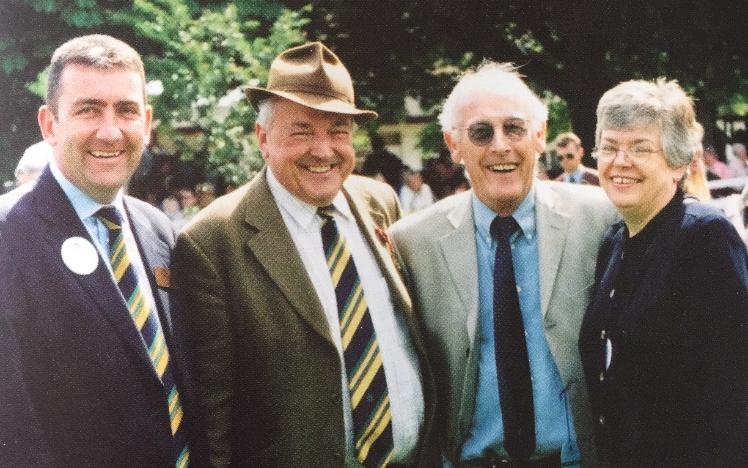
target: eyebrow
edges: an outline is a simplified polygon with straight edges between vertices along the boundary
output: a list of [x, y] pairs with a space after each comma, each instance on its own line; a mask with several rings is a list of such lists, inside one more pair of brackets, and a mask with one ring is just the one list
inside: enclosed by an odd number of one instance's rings
[[[101, 107], [105, 107], [109, 104], [106, 101], [98, 99], [90, 98], [85, 98], [73, 102], [72, 107], [73, 108], [90, 105]], [[114, 103], [114, 107], [129, 106], [133, 105], [139, 107], [140, 107], [140, 103], [136, 101], [130, 100], [122, 100]]]
[[[634, 140], [629, 144], [649, 143], [656, 144], [656, 142], [648, 138], [639, 138]], [[618, 143], [620, 142], [616, 139], [609, 137], [603, 137], [602, 140], [612, 143]]]
[[293, 129], [298, 129], [307, 130], [313, 127], [310, 124], [305, 122], [298, 121], [296, 122], [292, 122], [289, 126]]
[[89, 105], [102, 106], [106, 106], [105, 102], [101, 100], [90, 98], [85, 98], [87, 99], [82, 99], [75, 101], [72, 105], [72, 107], [77, 107]]

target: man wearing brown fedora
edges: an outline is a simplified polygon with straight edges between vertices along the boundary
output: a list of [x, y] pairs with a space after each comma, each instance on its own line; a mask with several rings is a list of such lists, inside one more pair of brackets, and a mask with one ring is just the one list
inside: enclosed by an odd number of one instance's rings
[[377, 117], [375, 112], [355, 108], [351, 76], [335, 54], [318, 41], [284, 51], [272, 62], [267, 88], [251, 87], [244, 90], [258, 113], [256, 133], [266, 166], [252, 181], [202, 210], [179, 238], [175, 254], [175, 283], [182, 289], [188, 308], [184, 318], [213, 466], [320, 467], [408, 465], [434, 466], [429, 440], [434, 413], [434, 387], [419, 327], [401, 276], [400, 265], [384, 230], [401, 215], [395, 192], [385, 184], [351, 174], [356, 160], [351, 140], [354, 124]]

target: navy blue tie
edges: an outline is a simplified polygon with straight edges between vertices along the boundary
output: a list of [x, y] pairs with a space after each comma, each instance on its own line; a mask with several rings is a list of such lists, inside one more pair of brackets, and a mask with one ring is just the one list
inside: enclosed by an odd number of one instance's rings
[[519, 227], [513, 217], [503, 217], [497, 216], [490, 225], [491, 234], [497, 241], [494, 270], [494, 288], [493, 303], [495, 352], [499, 394], [504, 430], [504, 447], [512, 460], [528, 460], [535, 448], [535, 433], [532, 388], [524, 326], [520, 309], [509, 238]]

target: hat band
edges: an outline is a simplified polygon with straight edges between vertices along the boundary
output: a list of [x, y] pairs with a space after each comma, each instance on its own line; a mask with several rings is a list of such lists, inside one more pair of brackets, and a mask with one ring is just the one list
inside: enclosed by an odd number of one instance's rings
[[333, 92], [329, 90], [324, 90], [314, 87], [281, 87], [267, 86], [266, 91], [270, 92], [299, 93], [324, 96], [343, 101], [353, 105], [353, 100], [347, 94]]

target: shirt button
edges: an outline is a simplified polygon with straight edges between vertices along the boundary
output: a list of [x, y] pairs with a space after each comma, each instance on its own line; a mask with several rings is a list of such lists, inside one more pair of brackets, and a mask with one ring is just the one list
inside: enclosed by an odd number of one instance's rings
[[604, 372], [601, 372], [599, 376], [599, 379], [601, 382], [605, 380]]
[[604, 328], [602, 331], [601, 329], [601, 334], [600, 339], [603, 340], [605, 339], [606, 335], [606, 331]]
[[517, 286], [516, 289], [519, 294], [521, 291], [521, 287], [519, 286]]

